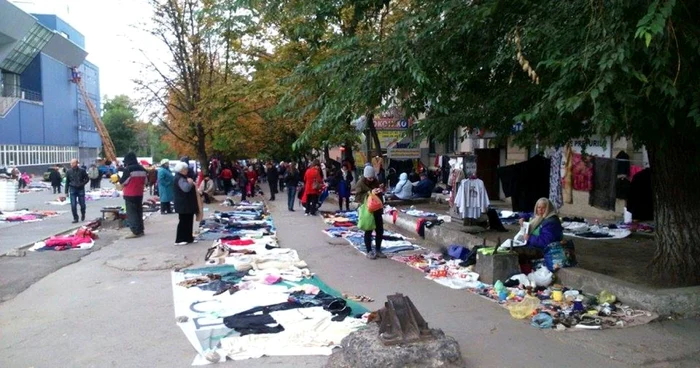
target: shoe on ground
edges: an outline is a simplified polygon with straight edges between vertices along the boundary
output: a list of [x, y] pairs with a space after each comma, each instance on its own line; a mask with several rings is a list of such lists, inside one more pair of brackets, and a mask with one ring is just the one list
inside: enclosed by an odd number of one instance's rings
[[376, 251], [375, 254], [376, 254], [376, 258], [381, 258], [386, 259], [387, 257], [384, 253], [380, 251]]
[[179, 246], [187, 245], [189, 243], [185, 242], [177, 242], [175, 243], [174, 244], [174, 245]]
[[79, 220], [77, 219], [75, 219], [71, 222], [74, 224], [79, 222]]
[[309, 216], [309, 213], [305, 213], [305, 216]]
[[377, 255], [375, 251], [371, 251], [369, 252], [368, 252], [366, 256], [368, 259], [372, 259], [373, 260], [377, 258]]
[[82, 215], [81, 217], [81, 221], [83, 221], [84, 223], [85, 219], [85, 215]]
[[133, 233], [126, 236], [125, 239], [130, 239], [142, 237], [145, 235], [144, 233], [134, 234]]

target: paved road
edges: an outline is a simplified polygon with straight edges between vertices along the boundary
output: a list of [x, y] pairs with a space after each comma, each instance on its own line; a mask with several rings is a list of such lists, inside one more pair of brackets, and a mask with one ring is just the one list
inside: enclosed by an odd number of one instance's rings
[[[0, 254], [4, 254], [11, 249], [21, 247], [62, 232], [76, 228], [78, 224], [72, 224], [72, 217], [70, 205], [59, 206], [46, 204], [46, 202], [56, 200], [60, 194], [53, 194], [51, 190], [47, 190], [40, 192], [22, 193], [18, 195], [17, 209], [66, 211], [57, 217], [48, 218], [38, 223], [0, 223]], [[101, 217], [100, 209], [104, 206], [117, 205], [123, 205], [123, 198], [106, 198], [96, 201], [87, 201], [86, 206], [86, 220], [94, 219]], [[103, 180], [102, 187], [113, 187], [107, 180]]]
[[[174, 322], [169, 269], [160, 269], [169, 261], [185, 257], [200, 265], [208, 243], [201, 243], [185, 247], [172, 246], [176, 217], [156, 214], [146, 222], [147, 237], [127, 241], [122, 239], [126, 232], [114, 232], [114, 242], [45, 277], [10, 301], [0, 304], [0, 367], [189, 367], [195, 352]], [[320, 219], [280, 210], [285, 204], [278, 200], [272, 206], [281, 245], [295, 248], [313, 271], [329, 284], [342, 291], [373, 296], [377, 301], [368, 305], [370, 309], [381, 308], [385, 295], [400, 292], [410, 296], [431, 327], [441, 328], [459, 341], [465, 359], [469, 367], [528, 367], [532, 366], [603, 367], [657, 366], [696, 367], [700, 357], [696, 348], [700, 345], [700, 320], [669, 321], [621, 330], [562, 332], [537, 330], [523, 321], [513, 320], [502, 307], [468, 292], [449, 289], [426, 279], [418, 272], [402, 264], [389, 260], [368, 260], [352, 248], [322, 235]], [[323, 367], [326, 357], [280, 357], [223, 363], [221, 367]], [[129, 261], [148, 271], [122, 271], [108, 264]]]

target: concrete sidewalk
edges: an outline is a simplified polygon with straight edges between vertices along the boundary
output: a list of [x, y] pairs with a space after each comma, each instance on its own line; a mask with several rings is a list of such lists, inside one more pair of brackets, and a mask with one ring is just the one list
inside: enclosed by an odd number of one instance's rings
[[[157, 214], [148, 219], [145, 237], [124, 241], [125, 231], [120, 232], [113, 243], [42, 279], [10, 301], [0, 304], [0, 367], [189, 367], [195, 352], [175, 323], [170, 276], [171, 268], [186, 264], [202, 265], [208, 242], [179, 247], [173, 246], [177, 217]], [[440, 328], [458, 340], [468, 367], [526, 367], [530, 366], [603, 367], [662, 366], [695, 367], [700, 356], [696, 349], [700, 341], [700, 322], [695, 320], [669, 321], [620, 330], [567, 332], [543, 331], [533, 328], [526, 322], [512, 319], [504, 308], [469, 292], [449, 289], [424, 278], [422, 274], [401, 263], [389, 260], [369, 260], [351, 246], [328, 237], [321, 231], [325, 226], [318, 217], [306, 217], [300, 212], [287, 212], [285, 201], [277, 200], [271, 205], [280, 244], [298, 250], [300, 256], [324, 282], [340, 291], [371, 296], [377, 300], [366, 305], [370, 309], [381, 308], [387, 295], [399, 292], [409, 295], [431, 327]], [[222, 363], [221, 367], [322, 367], [328, 357], [310, 356], [306, 357], [277, 357]]]

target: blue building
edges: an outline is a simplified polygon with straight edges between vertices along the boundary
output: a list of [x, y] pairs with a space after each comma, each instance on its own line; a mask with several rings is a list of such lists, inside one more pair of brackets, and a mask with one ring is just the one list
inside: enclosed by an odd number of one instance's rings
[[0, 0], [0, 166], [16, 164], [23, 171], [42, 172], [47, 166], [66, 163], [75, 158], [88, 165], [93, 162], [100, 152], [101, 140], [83, 99], [72, 79], [71, 67], [78, 67], [89, 98], [100, 112], [99, 68], [86, 60], [85, 37], [56, 15], [28, 14], [6, 0]]

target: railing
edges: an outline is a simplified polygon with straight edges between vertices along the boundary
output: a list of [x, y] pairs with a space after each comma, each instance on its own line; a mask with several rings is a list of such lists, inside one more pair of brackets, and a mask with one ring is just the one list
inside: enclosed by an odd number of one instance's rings
[[14, 88], [7, 93], [2, 96], [3, 97], [13, 98], [17, 98], [28, 101], [39, 102], [43, 101], [41, 93], [36, 91], [20, 88], [21, 89]]

